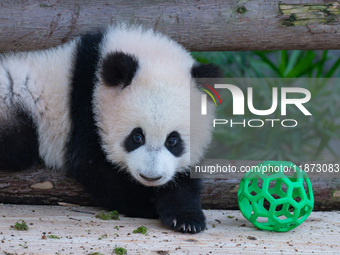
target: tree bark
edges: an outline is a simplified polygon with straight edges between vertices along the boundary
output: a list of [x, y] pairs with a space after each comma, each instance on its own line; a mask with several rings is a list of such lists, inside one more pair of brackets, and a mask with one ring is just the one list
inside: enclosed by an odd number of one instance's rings
[[0, 51], [19, 50], [33, 50], [42, 49], [61, 44], [85, 32], [98, 30], [109, 24], [114, 24], [123, 22], [137, 24], [163, 32], [193, 51], [230, 50], [241, 50], [316, 49], [340, 49], [340, 41], [339, 5], [336, 1], [314, 0], [287, 0], [283, 1], [263, 0], [254, 1], [224, 0], [212, 0], [189, 1], [182, 0], [142, 1], [133, 0], [129, 1], [120, 0], [76, 1], [78, 0], [66, 1], [51, 0], [43, 1], [31, 0], [23, 1], [1, 0], [0, 5]]
[[[68, 203], [82, 205], [94, 205], [91, 195], [85, 192], [80, 184], [68, 177], [64, 173], [46, 169], [42, 168], [34, 168], [19, 172], [0, 171], [0, 203], [30, 204], [49, 205], [54, 205], [62, 203]], [[202, 206], [206, 209], [238, 209], [237, 198], [238, 185], [239, 185], [241, 178], [237, 177], [233, 177], [229, 179], [204, 179], [204, 188], [202, 196]], [[328, 179], [311, 179], [315, 200], [314, 210], [340, 210], [340, 178]]]

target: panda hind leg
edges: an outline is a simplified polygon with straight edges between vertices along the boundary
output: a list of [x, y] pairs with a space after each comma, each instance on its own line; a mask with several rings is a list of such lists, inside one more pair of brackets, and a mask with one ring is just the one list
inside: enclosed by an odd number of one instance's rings
[[0, 170], [23, 170], [39, 162], [39, 151], [38, 138], [35, 125], [33, 120], [31, 116], [22, 110], [17, 110], [11, 117], [11, 121], [0, 121]]

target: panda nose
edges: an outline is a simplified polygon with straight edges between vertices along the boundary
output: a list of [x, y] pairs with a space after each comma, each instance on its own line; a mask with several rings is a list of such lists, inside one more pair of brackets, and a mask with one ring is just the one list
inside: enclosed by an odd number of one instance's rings
[[156, 181], [162, 178], [162, 176], [154, 177], [148, 177], [142, 174], [140, 174], [141, 177], [146, 180], [152, 182]]

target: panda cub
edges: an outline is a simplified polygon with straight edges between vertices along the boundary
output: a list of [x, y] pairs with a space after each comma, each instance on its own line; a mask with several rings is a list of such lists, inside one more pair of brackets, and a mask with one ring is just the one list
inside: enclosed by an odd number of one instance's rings
[[[97, 204], [109, 209], [114, 209], [130, 217], [160, 218], [161, 222], [168, 227], [177, 231], [196, 233], [205, 230], [205, 219], [200, 203], [201, 183], [199, 179], [191, 179], [188, 173], [191, 164], [198, 163], [211, 139], [211, 128], [208, 121], [202, 122], [200, 127], [190, 127], [190, 98], [200, 101], [201, 95], [194, 78], [219, 76], [219, 71], [214, 65], [199, 65], [184, 48], [164, 35], [136, 26], [109, 26], [105, 31], [95, 34], [87, 34], [61, 46], [42, 51], [6, 54], [0, 57], [0, 169], [21, 170], [43, 161], [48, 168], [65, 169], [69, 175], [76, 179], [92, 194]], [[208, 107], [211, 113], [214, 107]]]

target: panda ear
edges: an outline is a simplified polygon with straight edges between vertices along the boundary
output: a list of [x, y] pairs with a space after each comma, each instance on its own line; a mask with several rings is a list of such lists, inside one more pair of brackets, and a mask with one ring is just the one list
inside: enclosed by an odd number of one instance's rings
[[106, 86], [121, 86], [124, 88], [130, 85], [132, 80], [136, 73], [139, 65], [137, 59], [132, 55], [127, 54], [122, 52], [114, 52], [109, 54], [102, 60], [102, 64], [100, 74]]
[[221, 69], [217, 66], [213, 64], [194, 64], [194, 65], [191, 70], [191, 74], [193, 78], [221, 78], [223, 77], [223, 73]]

